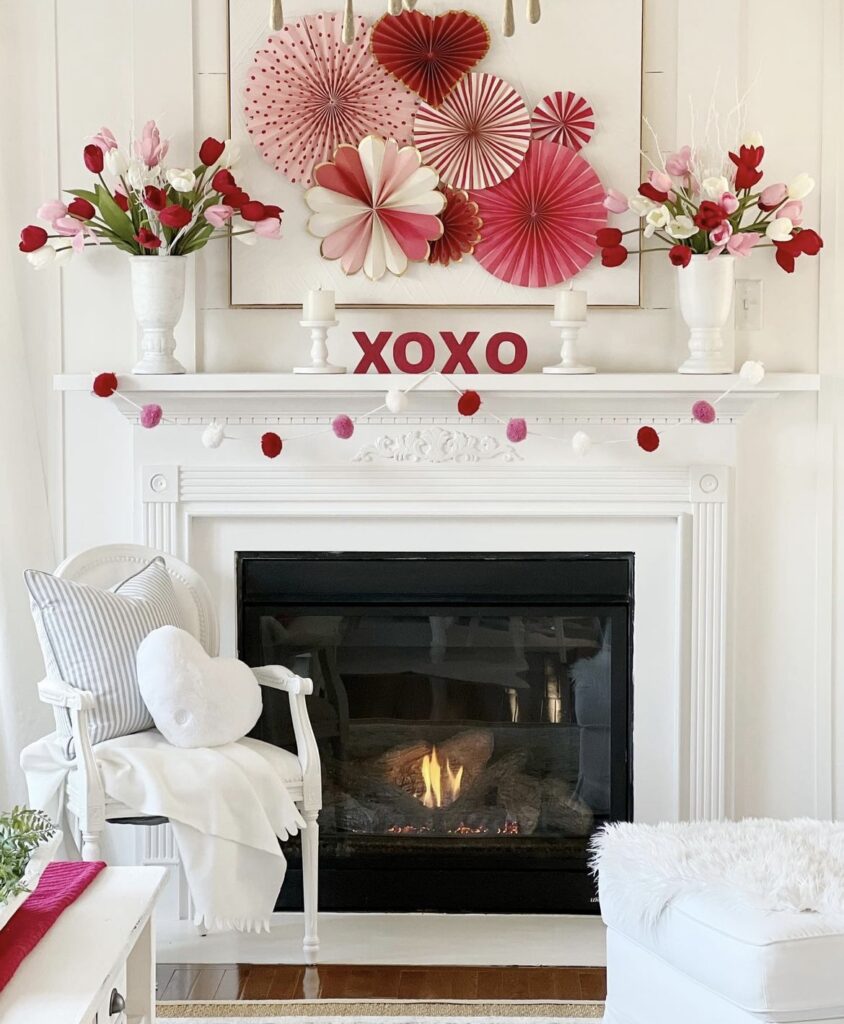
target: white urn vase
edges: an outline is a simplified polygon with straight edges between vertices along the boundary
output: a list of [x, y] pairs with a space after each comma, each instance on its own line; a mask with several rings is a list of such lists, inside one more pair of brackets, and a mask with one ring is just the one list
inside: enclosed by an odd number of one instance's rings
[[183, 311], [185, 290], [186, 256], [129, 256], [135, 316], [141, 329], [141, 358], [132, 371], [136, 374], [171, 374], [186, 373], [185, 369], [174, 356], [176, 342], [174, 331]]
[[711, 259], [706, 255], [693, 255], [687, 267], [677, 267], [678, 296], [681, 314], [690, 331], [688, 344], [691, 356], [679, 367], [679, 373], [694, 374], [721, 374], [734, 372], [733, 357], [725, 348], [723, 329], [731, 313], [734, 287], [735, 257], [723, 254]]

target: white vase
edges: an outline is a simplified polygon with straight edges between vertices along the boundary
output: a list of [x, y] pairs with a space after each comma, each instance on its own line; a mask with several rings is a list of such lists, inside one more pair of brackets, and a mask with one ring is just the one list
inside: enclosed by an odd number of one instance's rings
[[176, 345], [174, 329], [182, 314], [185, 292], [186, 256], [129, 256], [135, 316], [141, 329], [141, 359], [133, 369], [134, 374], [171, 374], [186, 373], [185, 369], [173, 355]]
[[723, 330], [731, 312], [734, 288], [734, 256], [722, 254], [711, 260], [707, 255], [693, 255], [688, 267], [677, 267], [678, 295], [681, 314], [690, 331], [689, 344], [690, 356], [679, 368], [679, 373], [694, 374], [721, 374], [734, 372], [733, 360], [725, 348]]

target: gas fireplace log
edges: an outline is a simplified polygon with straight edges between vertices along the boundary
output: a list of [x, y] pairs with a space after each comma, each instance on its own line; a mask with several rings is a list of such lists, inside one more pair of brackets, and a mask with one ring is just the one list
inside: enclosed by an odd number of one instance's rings
[[377, 758], [366, 767], [374, 774], [381, 774], [392, 783], [407, 791], [413, 791], [419, 784], [421, 776], [421, 766], [423, 759], [431, 754], [432, 746], [423, 740], [391, 748]]
[[523, 772], [527, 762], [527, 753], [523, 751], [515, 751], [501, 757], [487, 766], [473, 783], [463, 789], [457, 800], [445, 809], [444, 818], [447, 828], [452, 829], [457, 827], [474, 812], [486, 808], [492, 811], [499, 802], [497, 791], [499, 787], [511, 774]]
[[530, 835], [535, 831], [539, 820], [541, 806], [542, 788], [540, 780], [526, 774], [517, 774], [513, 773], [498, 784], [498, 796], [500, 804], [504, 807], [508, 821], [518, 823], [520, 835]]
[[573, 793], [570, 786], [562, 779], [548, 778], [542, 782], [542, 800], [541, 819], [543, 827], [555, 831], [561, 831], [570, 836], [584, 836], [591, 832], [593, 824], [593, 814], [590, 808]]
[[[494, 741], [492, 730], [474, 729], [456, 734], [437, 746], [439, 760], [444, 768], [447, 761], [455, 772], [463, 766], [462, 784], [464, 788], [471, 785], [483, 772], [493, 753]], [[382, 773], [387, 779], [407, 792], [416, 793], [419, 789], [422, 772], [422, 760], [432, 754], [433, 746], [422, 740], [392, 748], [367, 765], [367, 769]]]

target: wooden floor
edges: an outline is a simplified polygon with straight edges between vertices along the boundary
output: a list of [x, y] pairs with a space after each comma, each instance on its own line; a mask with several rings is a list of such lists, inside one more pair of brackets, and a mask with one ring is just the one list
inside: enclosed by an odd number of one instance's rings
[[604, 968], [458, 967], [356, 966], [326, 965], [310, 968], [282, 965], [212, 965], [162, 964], [157, 967], [158, 998], [165, 1000], [245, 1000], [322, 998], [327, 999], [398, 999], [583, 1000], [600, 1000], [606, 997], [606, 981]]

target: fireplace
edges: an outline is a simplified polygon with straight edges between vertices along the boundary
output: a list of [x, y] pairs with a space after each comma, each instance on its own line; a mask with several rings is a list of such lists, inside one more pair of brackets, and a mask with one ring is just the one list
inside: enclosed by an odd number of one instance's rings
[[[308, 704], [323, 760], [324, 808], [321, 817], [321, 908], [327, 910], [574, 913], [597, 912], [595, 891], [586, 866], [588, 839], [601, 823], [632, 818], [632, 677], [633, 555], [624, 553], [434, 554], [240, 552], [237, 559], [239, 657], [251, 664], [281, 663], [313, 678], [316, 689]], [[284, 696], [266, 691], [264, 711], [253, 735], [282, 746], [292, 746], [292, 728]], [[290, 868], [278, 909], [296, 908], [302, 896], [297, 848], [289, 845]]]

